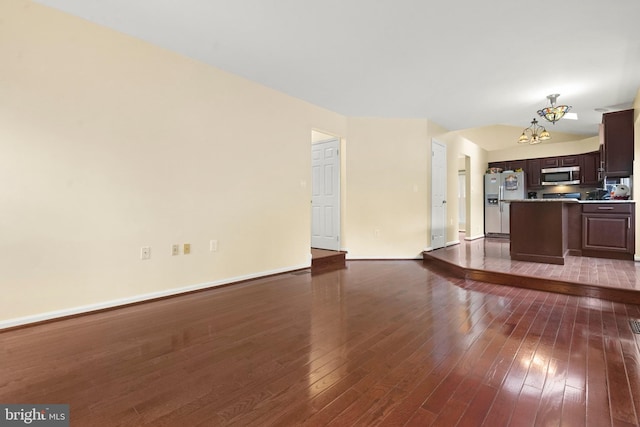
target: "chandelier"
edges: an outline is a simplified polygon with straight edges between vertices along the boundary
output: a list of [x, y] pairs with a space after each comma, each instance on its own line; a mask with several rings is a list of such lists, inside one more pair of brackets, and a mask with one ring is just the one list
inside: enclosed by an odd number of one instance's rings
[[530, 126], [524, 129], [521, 135], [518, 140], [518, 144], [538, 144], [543, 141], [551, 139], [551, 137], [549, 133], [543, 126], [539, 126], [537, 120], [534, 118], [532, 121]]
[[557, 106], [555, 105], [557, 97], [559, 97], [559, 94], [552, 94], [547, 96], [547, 99], [549, 99], [551, 106], [542, 109], [537, 111], [537, 113], [548, 121], [554, 124], [562, 118], [571, 108], [571, 106], [563, 105]]

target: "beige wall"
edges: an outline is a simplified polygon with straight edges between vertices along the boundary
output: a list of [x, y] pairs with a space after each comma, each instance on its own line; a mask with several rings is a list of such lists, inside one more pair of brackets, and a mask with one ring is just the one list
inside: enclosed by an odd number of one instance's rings
[[[0, 94], [0, 199], [4, 210], [0, 222], [0, 266], [3, 297], [0, 301], [0, 328], [43, 319], [309, 266], [311, 177], [310, 152], [313, 129], [342, 139], [342, 243], [351, 258], [416, 258], [430, 243], [430, 142], [435, 138], [447, 145], [448, 180], [447, 243], [458, 239], [457, 174], [459, 157], [468, 156], [467, 238], [483, 235], [482, 177], [489, 155], [465, 136], [450, 132], [427, 119], [348, 118], [132, 38], [24, 0], [0, 1]], [[190, 242], [192, 255], [170, 256], [170, 246]], [[140, 247], [151, 246], [151, 260], [140, 261]], [[219, 251], [209, 252], [209, 239], [218, 239]]]
[[347, 178], [347, 228], [343, 243], [348, 250], [350, 258], [416, 258], [427, 245], [428, 223], [428, 199], [430, 191], [430, 178], [427, 168], [431, 148], [427, 120], [406, 119], [348, 118], [348, 136], [346, 144], [347, 160], [346, 170]]
[[[430, 153], [432, 135], [447, 131], [426, 120], [346, 118], [195, 61], [25, 0], [8, 0], [0, 4], [5, 23], [0, 29], [1, 78], [0, 122], [0, 176], [6, 184], [0, 190], [5, 207], [1, 226], [0, 259], [4, 297], [0, 302], [0, 327], [69, 314], [306, 266], [310, 263], [310, 150], [313, 129], [342, 138], [342, 207], [343, 243], [351, 258], [416, 258], [429, 243]], [[173, 243], [191, 243], [191, 255], [170, 256], [170, 248]], [[151, 246], [151, 260], [140, 261], [140, 247]], [[218, 240], [218, 252], [209, 252], [209, 239]]]
[[[22, 316], [48, 316], [170, 293], [176, 289], [195, 288], [236, 279], [308, 266], [310, 262], [310, 140], [313, 127], [338, 135], [346, 134], [346, 118], [192, 60], [39, 5], [20, 0], [0, 1], [0, 61], [0, 148], [0, 197], [3, 209], [0, 225], [0, 266], [3, 296], [0, 300], [0, 321], [19, 323]], [[192, 255], [170, 256], [170, 246], [175, 243], [191, 243]], [[151, 260], [140, 261], [140, 247], [151, 246]], [[209, 252], [209, 239], [218, 239], [219, 251]]]
[[438, 136], [438, 140], [447, 143], [448, 166], [447, 171], [447, 232], [446, 239], [449, 244], [459, 240], [458, 233], [459, 211], [457, 191], [458, 173], [457, 165], [460, 157], [468, 157], [467, 162], [469, 166], [466, 171], [467, 188], [466, 229], [465, 238], [472, 239], [484, 236], [484, 175], [487, 163], [487, 152], [472, 142], [455, 132], [451, 132]]

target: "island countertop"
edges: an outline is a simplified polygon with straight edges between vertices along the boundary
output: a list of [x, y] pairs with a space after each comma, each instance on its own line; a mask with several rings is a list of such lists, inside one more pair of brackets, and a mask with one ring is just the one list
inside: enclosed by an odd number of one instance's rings
[[635, 252], [635, 200], [582, 200], [557, 198], [559, 199], [527, 199], [510, 201], [510, 253], [511, 259], [556, 264], [564, 264], [565, 255], [623, 259], [632, 260]]

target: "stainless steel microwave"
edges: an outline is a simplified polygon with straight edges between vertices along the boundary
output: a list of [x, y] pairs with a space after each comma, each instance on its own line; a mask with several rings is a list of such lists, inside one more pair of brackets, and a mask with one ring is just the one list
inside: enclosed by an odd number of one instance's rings
[[580, 184], [580, 170], [579, 166], [574, 166], [572, 167], [568, 167], [546, 168], [541, 170], [541, 182], [543, 186], [558, 185], [571, 185]]

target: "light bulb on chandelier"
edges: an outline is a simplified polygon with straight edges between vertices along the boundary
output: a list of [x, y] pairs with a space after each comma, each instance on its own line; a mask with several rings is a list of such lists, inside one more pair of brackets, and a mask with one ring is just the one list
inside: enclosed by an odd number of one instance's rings
[[538, 144], [544, 141], [551, 139], [551, 137], [549, 133], [543, 126], [539, 126], [537, 121], [534, 117], [530, 126], [524, 129], [521, 135], [518, 140], [518, 144], [529, 144], [531, 145]]

